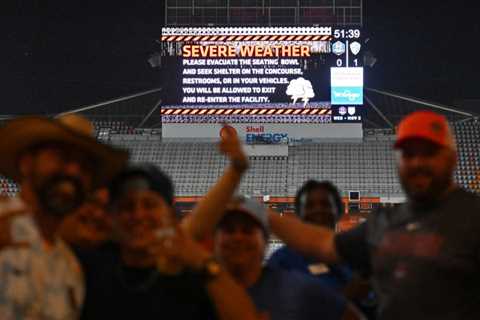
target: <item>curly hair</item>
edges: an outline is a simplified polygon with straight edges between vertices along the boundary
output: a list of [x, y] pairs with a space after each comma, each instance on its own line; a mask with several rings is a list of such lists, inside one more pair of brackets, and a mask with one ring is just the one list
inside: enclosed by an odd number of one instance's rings
[[337, 210], [335, 216], [335, 220], [338, 221], [342, 216], [344, 211], [344, 207], [342, 199], [340, 193], [338, 189], [334, 184], [329, 181], [308, 180], [299, 188], [296, 194], [294, 203], [295, 207], [295, 211], [298, 215], [301, 212], [302, 208], [301, 200], [303, 196], [309, 193], [314, 190], [321, 189], [327, 191], [333, 197]]

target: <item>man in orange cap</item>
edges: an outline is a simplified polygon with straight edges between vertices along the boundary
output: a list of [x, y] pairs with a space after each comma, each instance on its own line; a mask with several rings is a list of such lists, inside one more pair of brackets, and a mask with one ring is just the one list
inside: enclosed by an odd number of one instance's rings
[[438, 201], [455, 188], [453, 177], [457, 157], [456, 150], [456, 146], [446, 118], [433, 112], [423, 111], [419, 111], [407, 117], [400, 123], [397, 133], [397, 140], [394, 147], [398, 151], [399, 159], [399, 166], [398, 166], [400, 181], [409, 199], [414, 205], [423, 206], [428, 205], [434, 202]]
[[395, 208], [382, 209], [370, 216], [367, 222], [348, 232], [336, 235], [329, 229], [303, 223], [294, 217], [283, 217], [273, 213], [269, 215], [272, 230], [291, 247], [328, 263], [347, 263], [364, 275], [372, 279], [380, 300], [379, 319], [434, 319], [438, 320], [469, 319], [480, 319], [480, 276], [478, 272], [480, 265], [480, 201], [478, 197], [459, 188], [453, 181], [453, 174], [456, 164], [456, 146], [446, 118], [433, 112], [421, 111], [407, 116], [398, 126], [397, 139], [394, 147], [398, 156], [398, 171], [401, 183], [407, 196], [407, 202]]

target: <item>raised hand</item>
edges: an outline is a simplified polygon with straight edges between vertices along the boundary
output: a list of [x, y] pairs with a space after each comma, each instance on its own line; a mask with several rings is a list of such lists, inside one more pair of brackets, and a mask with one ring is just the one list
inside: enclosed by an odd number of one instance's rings
[[82, 247], [95, 247], [102, 244], [110, 238], [112, 231], [112, 223], [111, 218], [105, 211], [105, 204], [98, 201], [88, 201], [74, 213], [66, 217], [62, 224], [60, 231], [62, 238], [70, 244]]
[[204, 262], [209, 258], [210, 254], [198, 243], [189, 235], [183, 231], [179, 226], [175, 230], [160, 230], [157, 234], [157, 238], [159, 241], [160, 246], [156, 248], [160, 258], [162, 258], [170, 261], [170, 264], [175, 264], [180, 268], [198, 269], [202, 267]]
[[239, 138], [237, 133], [234, 128], [224, 123], [221, 133], [221, 140], [219, 146], [220, 151], [227, 156], [230, 160], [233, 166], [240, 171], [245, 171], [248, 167], [248, 159], [242, 147], [242, 144]]

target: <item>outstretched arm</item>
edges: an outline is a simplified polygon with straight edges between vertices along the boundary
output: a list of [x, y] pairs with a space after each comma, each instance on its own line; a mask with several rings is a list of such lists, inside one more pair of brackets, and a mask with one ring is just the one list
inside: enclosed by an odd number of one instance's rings
[[333, 231], [327, 228], [304, 223], [296, 217], [290, 216], [288, 215], [282, 216], [278, 213], [271, 210], [269, 212], [269, 220], [273, 232], [290, 247], [308, 256], [312, 256], [323, 262], [333, 264], [338, 262], [339, 258], [335, 246], [334, 239], [335, 235]]
[[183, 229], [197, 240], [201, 240], [213, 233], [215, 227], [221, 218], [228, 204], [240, 182], [243, 175], [248, 167], [248, 161], [247, 157], [243, 151], [241, 143], [236, 133], [225, 130], [226, 134], [223, 136], [219, 146], [221, 151], [230, 159], [230, 163], [224, 173], [203, 199], [199, 201], [192, 213], [183, 220], [181, 224]]

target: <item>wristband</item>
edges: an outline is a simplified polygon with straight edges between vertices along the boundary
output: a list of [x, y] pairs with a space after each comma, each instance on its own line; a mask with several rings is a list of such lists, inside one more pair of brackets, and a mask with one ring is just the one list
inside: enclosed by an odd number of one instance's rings
[[248, 161], [243, 161], [235, 159], [231, 161], [231, 163], [232, 167], [237, 171], [242, 172], [246, 170], [249, 166]]
[[218, 276], [222, 271], [222, 267], [220, 263], [213, 257], [209, 257], [204, 263], [202, 267], [198, 273], [203, 280], [207, 283], [217, 278]]

